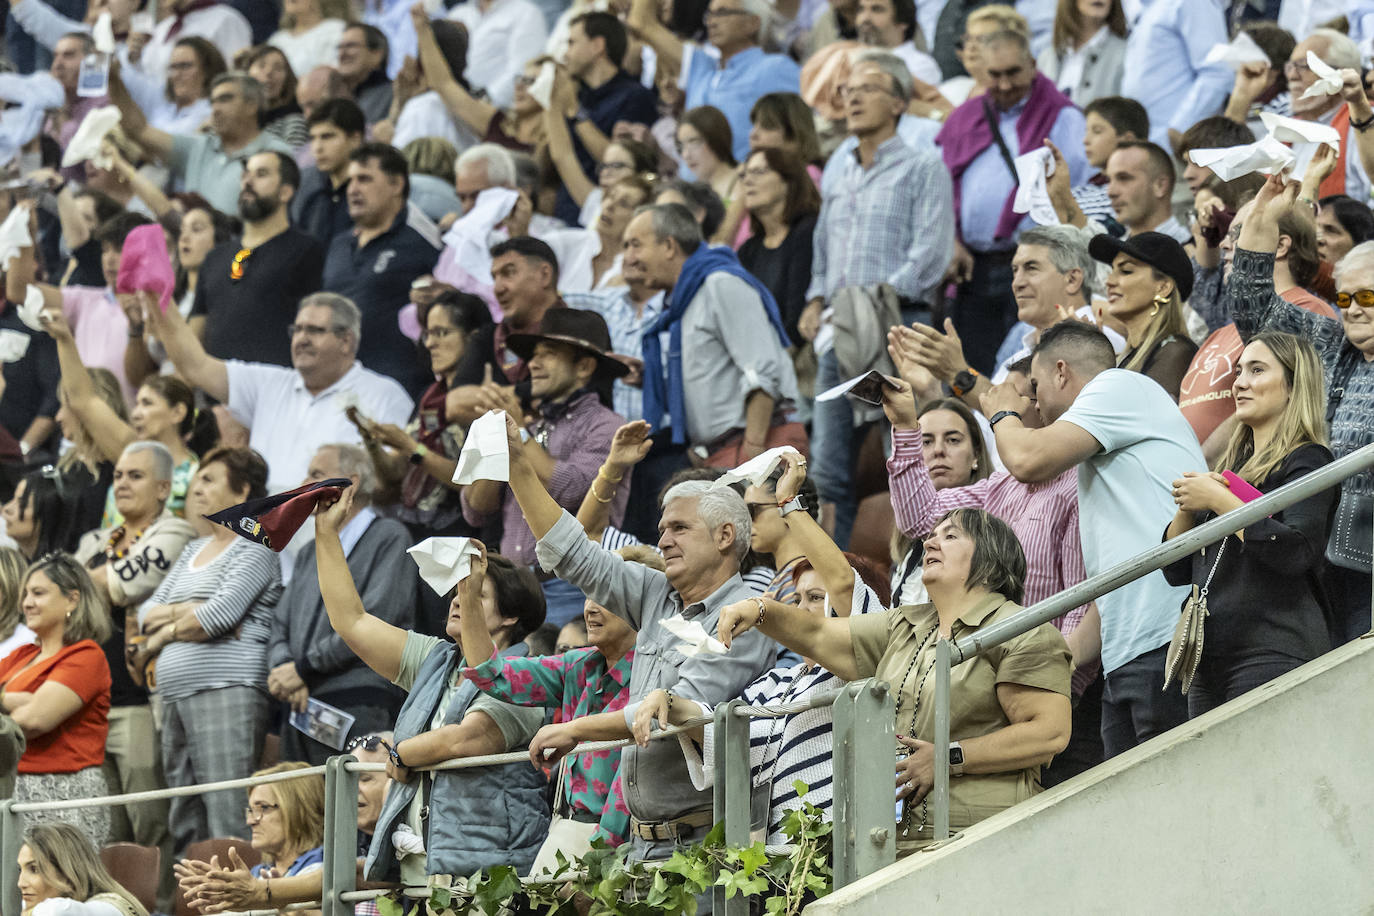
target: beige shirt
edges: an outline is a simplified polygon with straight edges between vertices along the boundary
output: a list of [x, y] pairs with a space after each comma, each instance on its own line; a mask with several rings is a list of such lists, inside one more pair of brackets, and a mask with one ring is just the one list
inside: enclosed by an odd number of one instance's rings
[[[934, 736], [936, 639], [933, 632], [938, 619], [934, 604], [928, 603], [850, 619], [850, 632], [859, 675], [887, 681], [896, 690], [896, 733], [931, 742]], [[957, 741], [991, 734], [1011, 724], [997, 697], [996, 686], [1006, 682], [1070, 696], [1071, 656], [1062, 635], [1047, 623], [952, 668], [950, 739]], [[961, 830], [1041, 791], [1039, 766], [1005, 773], [968, 775], [951, 780], [950, 828]], [[998, 594], [991, 594], [956, 620], [951, 635], [956, 640], [984, 626], [1018, 613], [1023, 608]], [[933, 838], [934, 810], [928, 804], [907, 807], [898, 849]]]

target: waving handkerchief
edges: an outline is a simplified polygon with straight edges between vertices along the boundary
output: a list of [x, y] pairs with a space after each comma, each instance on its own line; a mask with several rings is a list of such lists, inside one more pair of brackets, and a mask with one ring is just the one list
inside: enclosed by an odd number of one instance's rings
[[7, 269], [10, 261], [18, 255], [21, 248], [32, 246], [33, 242], [29, 229], [30, 207], [29, 203], [22, 203], [13, 207], [9, 215], [0, 226], [0, 270]]
[[109, 169], [113, 162], [101, 152], [101, 144], [108, 133], [121, 122], [118, 108], [111, 105], [94, 109], [86, 115], [66, 149], [61, 164], [64, 169], [85, 161], [90, 160], [103, 169]]
[[551, 104], [551, 98], [555, 77], [555, 64], [551, 61], [546, 61], [541, 67], [534, 81], [527, 90], [529, 94], [539, 105], [543, 109], [547, 110]]
[[1341, 91], [1343, 84], [1343, 79], [1339, 71], [1329, 66], [1310, 50], [1307, 53], [1307, 63], [1309, 67], [1318, 78], [1302, 95], [1302, 99], [1312, 98], [1325, 95], [1335, 95]]
[[1222, 62], [1237, 70], [1245, 64], [1257, 64], [1270, 65], [1270, 59], [1247, 32], [1241, 32], [1229, 43], [1219, 43], [1213, 46], [1204, 60], [1205, 64]]
[[157, 295], [160, 309], [165, 314], [170, 304], [175, 285], [175, 276], [167, 250], [164, 231], [159, 224], [153, 223], [137, 227], [128, 233], [123, 246], [116, 282], [116, 291], [120, 293], [132, 293], [144, 291]]
[[453, 477], [453, 482], [462, 485], [468, 485], [478, 480], [509, 481], [509, 454], [506, 433], [506, 412], [495, 409], [483, 415], [472, 423], [461, 451]]
[[6, 363], [15, 362], [23, 358], [27, 351], [30, 340], [29, 336], [13, 329], [0, 329], [0, 362]]
[[17, 308], [17, 315], [26, 326], [35, 331], [46, 334], [46, 330], [39, 317], [45, 308], [45, 300], [41, 289], [31, 284], [26, 287], [25, 301]]
[[444, 246], [433, 272], [435, 279], [479, 296], [486, 301], [495, 321], [501, 320], [502, 312], [494, 297], [490, 250], [497, 226], [508, 217], [519, 198], [518, 191], [502, 188], [489, 188], [480, 192], [471, 210], [454, 222], [443, 238]]
[[791, 446], [781, 446], [770, 449], [727, 472], [712, 482], [712, 487], [722, 487], [745, 480], [753, 486], [760, 486], [780, 464], [784, 454], [791, 454], [801, 457], [799, 452]]
[[472, 538], [460, 537], [430, 537], [406, 550], [417, 565], [420, 576], [438, 595], [445, 596], [461, 581], [468, 576], [473, 558], [480, 556], [480, 551], [473, 543]]
[[1187, 155], [1196, 166], [1211, 169], [1222, 181], [1228, 181], [1256, 172], [1267, 174], [1280, 174], [1293, 166], [1297, 160], [1294, 152], [1282, 144], [1272, 133], [1257, 142], [1241, 146], [1209, 149], [1194, 149]]
[[1018, 185], [1012, 209], [1018, 213], [1028, 213], [1034, 222], [1040, 225], [1060, 225], [1060, 220], [1049, 198], [1047, 186], [1047, 177], [1054, 172], [1053, 155], [1048, 148], [1040, 148], [1016, 157], [1014, 163]]
[[707, 634], [699, 621], [686, 619], [680, 615], [658, 621], [659, 625], [680, 641], [675, 648], [684, 655], [690, 657], [703, 654], [727, 654], [728, 650], [720, 641]]
[[93, 26], [91, 34], [94, 42], [95, 50], [103, 54], [113, 54], [117, 51], [116, 41], [112, 25], [112, 14], [107, 10], [100, 14]]
[[1334, 150], [1339, 151], [1341, 139], [1339, 131], [1335, 128], [1318, 122], [1306, 121], [1279, 115], [1269, 112], [1261, 112], [1260, 117], [1270, 136], [1281, 142], [1298, 144], [1305, 143], [1320, 143], [1329, 146]]

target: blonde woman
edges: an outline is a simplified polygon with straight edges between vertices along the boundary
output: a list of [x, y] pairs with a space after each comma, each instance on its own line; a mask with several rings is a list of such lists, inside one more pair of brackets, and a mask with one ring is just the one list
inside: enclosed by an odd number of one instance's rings
[[21, 588], [28, 562], [20, 551], [14, 548], [4, 547], [0, 549], [0, 660], [16, 649], [35, 642], [35, 634], [24, 624], [20, 606]]
[[[1195, 717], [1313, 659], [1331, 648], [1322, 580], [1331, 515], [1339, 492], [1331, 489], [1321, 491], [1163, 569], [1169, 584], [1208, 587], [1203, 657], [1188, 694], [1189, 716]], [[1243, 350], [1233, 391], [1239, 423], [1214, 471], [1190, 472], [1172, 484], [1178, 511], [1165, 533], [1166, 540], [1244, 505], [1243, 486], [1221, 475], [1229, 470], [1256, 491], [1269, 492], [1331, 462], [1325, 419], [1326, 400], [1322, 365], [1312, 344], [1294, 335], [1267, 330], [1254, 336]]]
[[1124, 328], [1127, 345], [1117, 361], [1120, 368], [1141, 373], [1155, 380], [1177, 401], [1182, 380], [1198, 348], [1187, 333], [1182, 306], [1192, 292], [1193, 272], [1191, 260], [1181, 245], [1169, 236], [1155, 232], [1143, 232], [1122, 241], [1101, 233], [1089, 241], [1089, 251], [1093, 258], [1111, 266], [1106, 283], [1108, 317]]
[[26, 832], [17, 856], [19, 875], [18, 881], [24, 916], [148, 916], [144, 907], [107, 872], [89, 838], [79, 830], [67, 824], [45, 824], [32, 827]]

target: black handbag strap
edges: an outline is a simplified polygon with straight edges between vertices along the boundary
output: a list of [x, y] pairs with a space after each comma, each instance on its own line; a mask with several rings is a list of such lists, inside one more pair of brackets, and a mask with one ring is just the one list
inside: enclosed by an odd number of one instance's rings
[[1014, 183], [1019, 187], [1019, 183], [1013, 157], [1000, 131], [1000, 127], [991, 102], [988, 98], [984, 97], [982, 106], [985, 119], [991, 131], [992, 136], [1011, 175]]
[[1337, 410], [1345, 394], [1345, 389], [1354, 373], [1357, 366], [1362, 357], [1353, 352], [1353, 347], [1348, 351], [1346, 347], [1342, 347], [1332, 374], [1331, 382], [1329, 386], [1326, 415], [1328, 426], [1333, 422]]

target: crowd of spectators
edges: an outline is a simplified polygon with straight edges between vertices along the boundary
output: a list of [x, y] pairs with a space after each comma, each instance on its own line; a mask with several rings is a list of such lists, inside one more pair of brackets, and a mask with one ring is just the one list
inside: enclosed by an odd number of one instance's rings
[[[1348, 0], [1339, 19], [1314, 0], [189, 0], [9, 0], [0, 73], [0, 765], [6, 794], [24, 802], [69, 799], [286, 773], [345, 752], [388, 766], [359, 785], [359, 876], [410, 884], [502, 864], [537, 874], [602, 842], [656, 860], [711, 829], [714, 736], [709, 725], [667, 742], [650, 736], [736, 699], [775, 705], [876, 676], [895, 688], [898, 850], [932, 843], [935, 764], [952, 767], [951, 824], [970, 826], [1369, 632], [1374, 474], [1363, 472], [956, 667], [951, 746], [933, 746], [935, 643], [985, 628], [1374, 441], [1373, 1]], [[128, 840], [161, 850], [160, 911], [175, 893], [210, 911], [318, 900], [324, 781], [304, 776], [236, 791], [30, 815], [20, 862], [26, 912], [63, 897], [93, 914], [144, 914], [92, 857], [103, 843]], [[799, 777], [823, 813], [832, 805], [829, 708], [751, 724], [755, 829], [776, 843]], [[344, 482], [284, 544], [208, 519], [218, 512], [304, 485]], [[1208, 601], [1202, 658], [1179, 687], [1167, 656], [1188, 597]], [[446, 759], [527, 750], [531, 763], [426, 771]], [[245, 840], [232, 859], [171, 864], [212, 836]], [[446, 578], [418, 566], [432, 537], [464, 558]], [[726, 653], [685, 649], [683, 626], [721, 637]], [[623, 751], [566, 756], [579, 741], [630, 739]]]

